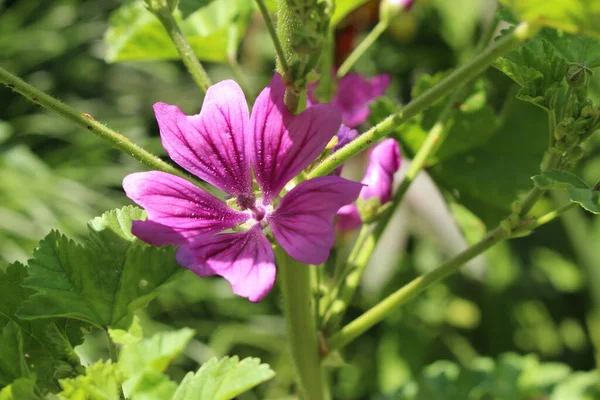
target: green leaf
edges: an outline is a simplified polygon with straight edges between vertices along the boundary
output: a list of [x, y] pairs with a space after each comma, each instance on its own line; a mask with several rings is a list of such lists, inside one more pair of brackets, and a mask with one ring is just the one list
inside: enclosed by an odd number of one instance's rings
[[[109, 62], [178, 59], [179, 55], [169, 36], [157, 18], [138, 1], [134, 1], [123, 5], [112, 14], [109, 23], [109, 27], [105, 34], [105, 41], [107, 45], [106, 60]], [[245, 32], [246, 21], [252, 9], [252, 2], [247, 0], [221, 0], [210, 2], [187, 18], [183, 20], [177, 11], [175, 15], [176, 20], [198, 58], [203, 61], [222, 62], [227, 61], [227, 51], [230, 40], [229, 33], [234, 31], [239, 37], [234, 39], [238, 40]], [[184, 1], [181, 6], [187, 11], [192, 7], [189, 3]], [[230, 31], [231, 24], [239, 25], [239, 29]]]
[[137, 374], [126, 382], [124, 386], [124, 390], [132, 400], [171, 400], [177, 388], [177, 384], [169, 379], [166, 375], [156, 371], [150, 370], [146, 370], [140, 374]]
[[56, 232], [50, 233], [34, 252], [34, 258], [29, 261], [28, 275], [22, 286], [38, 291], [24, 302], [18, 312], [19, 317], [25, 319], [60, 317], [75, 318], [102, 327], [124, 325], [128, 323], [134, 311], [146, 305], [156, 294], [156, 289], [166, 282], [180, 269], [175, 260], [174, 248], [168, 247], [154, 247], [137, 240], [130, 234], [131, 220], [142, 217], [142, 212], [134, 207], [113, 210], [90, 222], [90, 233], [88, 241], [82, 246]]
[[568, 60], [556, 55], [555, 48], [548, 40], [536, 38], [528, 42], [506, 56], [495, 61], [495, 67], [515, 81], [521, 88], [517, 95], [520, 100], [529, 102], [545, 109], [550, 109], [552, 99], [562, 85]]
[[134, 316], [131, 326], [128, 330], [118, 329], [109, 329], [108, 332], [112, 340], [117, 344], [122, 345], [126, 345], [135, 343], [140, 342], [143, 338], [143, 332], [138, 317]]
[[231, 357], [226, 357], [219, 360], [214, 358], [205, 363], [195, 374], [191, 373], [187, 374], [181, 383], [172, 400], [193, 400], [197, 399], [210, 400], [228, 400], [274, 377], [275, 373], [270, 368], [267, 364], [261, 364], [259, 359], [255, 358], [247, 358], [240, 361], [237, 356]]
[[78, 321], [59, 319], [52, 319], [28, 321], [17, 318], [15, 314], [20, 305], [24, 302], [33, 291], [22, 287], [21, 283], [27, 276], [27, 268], [18, 262], [8, 266], [4, 271], [0, 271], [0, 292], [6, 296], [0, 304], [0, 327], [10, 324], [18, 324], [23, 343], [23, 350], [20, 355], [22, 362], [26, 362], [30, 373], [35, 374], [38, 386], [43, 392], [58, 389], [57, 378], [64, 378], [76, 374], [81, 368], [79, 358], [75, 353], [73, 348], [83, 342], [83, 335], [89, 327]]
[[534, 176], [531, 178], [536, 186], [543, 190], [554, 189], [562, 189], [566, 190], [570, 197], [570, 201], [578, 204], [585, 209], [595, 214], [600, 214], [600, 192], [598, 189], [589, 187], [582, 179], [567, 171], [553, 170], [542, 174]]
[[126, 396], [135, 400], [171, 400], [177, 386], [163, 373], [177, 356], [182, 353], [188, 343], [194, 335], [194, 331], [186, 328], [176, 331], [158, 333], [148, 339], [142, 339], [142, 330], [138, 321], [135, 317], [128, 331], [116, 330], [108, 330], [113, 341], [122, 344], [119, 356], [118, 368], [125, 380], [123, 387]]
[[359, 7], [367, 2], [367, 0], [335, 0], [335, 9], [330, 22], [331, 27], [335, 27], [337, 25], [350, 13]]
[[121, 386], [122, 379], [116, 365], [100, 361], [87, 368], [84, 376], [79, 376], [73, 379], [65, 379], [59, 381], [63, 391], [57, 394], [60, 400], [120, 400]]
[[133, 376], [143, 370], [151, 370], [159, 372], [164, 372], [170, 364], [185, 348], [188, 342], [194, 335], [194, 330], [185, 328], [177, 331], [158, 333], [148, 339], [138, 342], [125, 345], [121, 348], [119, 356], [119, 366], [125, 376]]
[[181, 12], [183, 18], [186, 18], [198, 10], [206, 6], [216, 0], [178, 0], [178, 7]]
[[25, 362], [23, 346], [23, 339], [21, 331], [18, 325], [11, 321], [2, 329], [0, 340], [0, 369], [0, 387], [8, 386], [14, 381], [20, 378], [29, 376], [29, 372]]
[[500, 0], [500, 3], [510, 8], [517, 14], [520, 19], [532, 22], [562, 30], [572, 33], [580, 33], [600, 37], [600, 6], [600, 2], [593, 0]]
[[20, 378], [12, 383], [12, 384], [3, 388], [0, 392], [0, 400], [42, 400], [35, 392], [35, 381], [31, 379], [24, 378]]
[[595, 68], [600, 66], [600, 39], [593, 38], [588, 36], [578, 35], [552, 29], [543, 29], [538, 36], [543, 39], [553, 47], [556, 54], [567, 62], [571, 62], [584, 64], [589, 68]]

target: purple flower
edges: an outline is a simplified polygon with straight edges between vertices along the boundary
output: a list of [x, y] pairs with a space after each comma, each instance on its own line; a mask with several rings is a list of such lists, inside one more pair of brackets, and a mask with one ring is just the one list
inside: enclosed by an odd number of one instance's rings
[[[383, 95], [387, 89], [390, 83], [390, 77], [386, 74], [381, 74], [376, 76], [371, 79], [368, 79], [357, 73], [349, 73], [339, 80], [336, 94], [331, 101], [331, 105], [340, 111], [342, 116], [342, 123], [351, 128], [355, 127], [366, 121], [370, 112], [369, 105], [372, 101]], [[308, 86], [308, 97], [311, 104], [319, 103], [314, 93], [315, 85], [314, 83]]]
[[[223, 81], [209, 88], [199, 115], [187, 116], [178, 107], [162, 103], [154, 104], [163, 146], [174, 161], [193, 174], [235, 197], [238, 208], [234, 208], [184, 179], [162, 172], [154, 171], [131, 174], [124, 179], [123, 184], [127, 196], [146, 209], [148, 216], [147, 221], [133, 221], [132, 231], [138, 238], [155, 245], [179, 245], [177, 261], [200, 276], [220, 275], [230, 282], [234, 293], [254, 301], [260, 301], [273, 286], [276, 272], [273, 250], [266, 234], [270, 234], [289, 255], [303, 263], [316, 264], [325, 262], [335, 241], [333, 219], [339, 208], [354, 201], [362, 188], [361, 184], [333, 176], [315, 178], [298, 184], [280, 199], [276, 200], [282, 189], [321, 153], [340, 126], [340, 114], [329, 105], [316, 105], [297, 115], [289, 114], [283, 102], [285, 88], [279, 75], [275, 75], [269, 86], [260, 93], [250, 115], [244, 94], [234, 81]], [[261, 193], [255, 193], [252, 182], [253, 173]]]
[[[370, 160], [364, 176], [361, 182], [365, 185], [360, 192], [360, 199], [365, 200], [373, 198], [379, 199], [381, 206], [391, 200], [393, 185], [393, 177], [395, 172], [400, 168], [401, 162], [400, 148], [394, 139], [386, 139], [374, 147], [370, 155]], [[353, 230], [363, 224], [356, 204], [348, 204], [339, 209], [337, 227], [341, 231]]]

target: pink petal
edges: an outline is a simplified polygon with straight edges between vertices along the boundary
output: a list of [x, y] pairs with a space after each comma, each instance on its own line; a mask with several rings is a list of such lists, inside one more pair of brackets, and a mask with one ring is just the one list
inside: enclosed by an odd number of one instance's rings
[[379, 198], [382, 205], [391, 199], [393, 184], [393, 177], [396, 171], [400, 168], [401, 162], [400, 148], [397, 142], [393, 139], [387, 139], [376, 145], [370, 155], [370, 160], [364, 177], [362, 183], [366, 185], [362, 190], [360, 195], [362, 199], [367, 199], [375, 197]]
[[352, 231], [358, 228], [362, 225], [362, 220], [357, 207], [355, 204], [349, 204], [342, 207], [338, 210], [337, 215], [336, 227], [339, 231], [343, 232]]
[[376, 76], [370, 80], [357, 73], [349, 73], [339, 80], [337, 93], [330, 103], [342, 113], [342, 122], [346, 125], [352, 128], [357, 126], [366, 121], [370, 112], [369, 108], [369, 104], [376, 99], [384, 94], [390, 83], [390, 78], [388, 74], [383, 74]]
[[273, 251], [271, 245], [260, 229], [260, 225], [256, 224], [250, 231], [220, 234], [198, 242], [180, 247], [177, 253], [177, 259], [180, 264], [202, 277], [216, 275], [224, 277], [231, 285], [234, 293], [240, 296], [248, 298], [252, 302], [260, 301], [272, 288], [275, 280], [276, 270]]
[[240, 87], [234, 81], [228, 80], [213, 85], [208, 90], [200, 114], [187, 117], [177, 106], [160, 103], [154, 105], [155, 114], [159, 125], [163, 146], [174, 161], [193, 174], [232, 195], [252, 195], [251, 173], [246, 153], [247, 146], [246, 131], [249, 118], [249, 112], [245, 97]]
[[324, 149], [327, 144], [340, 127], [340, 114], [330, 106], [322, 104], [313, 106], [298, 115], [291, 115], [285, 107], [284, 100], [285, 87], [280, 75], [276, 74], [268, 87], [264, 89], [258, 97], [253, 108], [251, 118], [251, 127], [254, 135], [251, 153], [253, 169], [264, 196], [263, 200], [264, 204], [269, 204], [279, 193], [284, 186], [310, 164]]
[[182, 178], [159, 171], [152, 171], [131, 174], [125, 177], [123, 184], [127, 196], [147, 210], [148, 217], [146, 221], [133, 221], [132, 233], [146, 242], [159, 246], [169, 244], [178, 245], [186, 243], [191, 239], [198, 236], [209, 235], [231, 228], [249, 219], [248, 214], [234, 210], [210, 194]]
[[275, 238], [287, 253], [298, 261], [309, 264], [319, 264], [325, 262], [335, 241], [335, 234], [333, 224], [333, 219], [340, 207], [352, 203], [357, 197], [363, 185], [335, 176], [327, 176], [311, 179], [301, 183], [284, 196], [277, 209], [267, 217]]

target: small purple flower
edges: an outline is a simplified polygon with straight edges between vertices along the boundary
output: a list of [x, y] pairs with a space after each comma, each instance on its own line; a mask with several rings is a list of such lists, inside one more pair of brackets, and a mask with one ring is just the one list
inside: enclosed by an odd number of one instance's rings
[[[390, 83], [390, 77], [386, 74], [381, 74], [376, 76], [371, 79], [368, 79], [357, 73], [349, 73], [338, 81], [337, 91], [330, 104], [341, 112], [343, 124], [351, 128], [355, 127], [366, 121], [370, 112], [369, 108], [369, 104], [376, 99], [384, 94]], [[314, 93], [315, 84], [310, 84], [308, 90], [308, 97], [311, 104], [319, 103]]]
[[[391, 200], [393, 185], [393, 177], [396, 171], [400, 168], [401, 162], [401, 157], [399, 145], [394, 139], [386, 139], [374, 147], [370, 155], [370, 160], [364, 176], [361, 182], [365, 185], [360, 192], [360, 199], [365, 200], [373, 198], [378, 198], [382, 206]], [[347, 231], [357, 229], [362, 223], [362, 221], [356, 204], [348, 204], [339, 209], [338, 214], [337, 228], [341, 231]]]
[[[154, 106], [163, 146], [174, 161], [193, 174], [235, 197], [238, 207], [234, 208], [182, 178], [162, 172], [154, 171], [130, 174], [122, 182], [127, 196], [146, 209], [148, 217], [146, 221], [133, 221], [132, 231], [138, 238], [155, 245], [178, 245], [177, 261], [200, 276], [220, 275], [230, 282], [233, 292], [254, 302], [262, 299], [273, 286], [276, 272], [273, 250], [267, 236], [272, 236], [289, 255], [303, 263], [316, 264], [325, 262], [335, 241], [333, 219], [339, 208], [354, 201], [362, 188], [362, 184], [331, 175], [301, 182], [279, 200], [278, 196], [285, 186], [314, 160], [321, 153], [340, 126], [340, 114], [329, 105], [316, 105], [297, 115], [289, 114], [283, 102], [285, 87], [280, 76], [276, 74], [270, 84], [258, 97], [250, 115], [245, 97], [239, 86], [234, 81], [224, 81], [210, 87], [199, 115], [186, 116], [178, 107], [158, 102]], [[255, 193], [252, 182], [253, 173], [261, 193]]]

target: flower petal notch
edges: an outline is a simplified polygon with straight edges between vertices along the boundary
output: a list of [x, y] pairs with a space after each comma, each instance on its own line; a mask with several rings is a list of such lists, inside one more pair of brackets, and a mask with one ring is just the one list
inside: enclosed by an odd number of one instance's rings
[[227, 233], [214, 236], [190, 246], [181, 246], [177, 253], [177, 259], [180, 264], [202, 277], [217, 275], [224, 277], [231, 285], [234, 293], [240, 296], [248, 298], [252, 302], [260, 301], [272, 288], [274, 284], [276, 271], [273, 251], [269, 242], [261, 231], [257, 223], [253, 228], [245, 232]]
[[233, 227], [244, 222], [249, 218], [248, 214], [234, 210], [210, 194], [182, 178], [159, 171], [152, 171], [131, 174], [124, 178], [123, 186], [127, 196], [146, 209], [148, 216], [147, 221], [133, 221], [132, 231], [134, 235], [148, 243], [161, 246], [169, 244], [180, 245], [202, 236], [207, 236]]
[[335, 233], [333, 225], [333, 218], [341, 207], [354, 201], [362, 188], [362, 184], [334, 176], [327, 176], [309, 180], [301, 183], [289, 192], [282, 200], [278, 207], [268, 218], [274, 237], [287, 253], [298, 261], [308, 264], [320, 264], [326, 261], [335, 242]]
[[300, 114], [292, 115], [286, 108], [284, 102], [285, 87], [280, 75], [276, 74], [269, 86], [262, 91], [255, 102], [252, 112], [250, 125], [253, 130], [253, 144], [251, 153], [253, 169], [257, 180], [264, 194], [263, 203], [268, 204], [276, 197], [286, 184], [308, 166], [323, 151], [330, 140], [337, 133], [341, 122], [339, 113], [330, 106], [325, 104], [312, 106]]
[[249, 140], [246, 131], [249, 118], [249, 112], [245, 97], [240, 87], [233, 81], [228, 80], [215, 84], [208, 89], [200, 115], [186, 116], [178, 107], [162, 103], [155, 103], [154, 110], [159, 126], [163, 146], [167, 151], [172, 160], [191, 173], [208, 182], [214, 186], [234, 196], [252, 195], [251, 172], [246, 153]]

